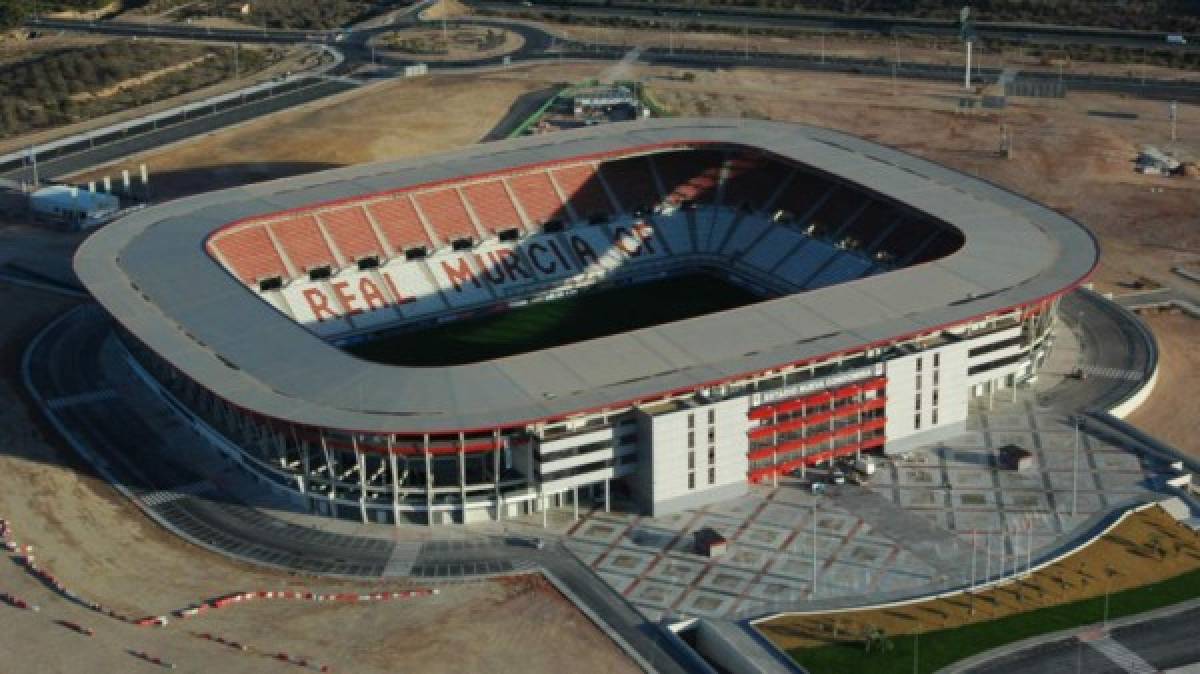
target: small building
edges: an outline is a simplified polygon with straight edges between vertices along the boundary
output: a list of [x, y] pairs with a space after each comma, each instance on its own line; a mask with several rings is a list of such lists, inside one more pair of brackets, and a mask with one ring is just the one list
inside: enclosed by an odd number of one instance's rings
[[1033, 467], [1033, 456], [1031, 452], [1023, 448], [1011, 444], [1000, 447], [998, 457], [1000, 469], [1019, 472], [1023, 472]]
[[30, 196], [30, 205], [35, 218], [64, 225], [72, 229], [85, 229], [101, 225], [113, 219], [121, 208], [118, 198], [110, 194], [80, 189], [74, 186], [55, 185], [36, 190]]
[[695, 532], [694, 536], [695, 540], [695, 548], [697, 553], [710, 558], [722, 556], [726, 553], [728, 543], [725, 537], [711, 527], [705, 527]]

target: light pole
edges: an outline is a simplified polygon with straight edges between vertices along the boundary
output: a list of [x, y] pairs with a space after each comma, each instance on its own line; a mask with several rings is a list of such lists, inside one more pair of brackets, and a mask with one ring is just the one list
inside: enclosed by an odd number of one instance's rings
[[1072, 494], [1072, 507], [1071, 512], [1072, 518], [1077, 516], [1078, 477], [1078, 456], [1080, 445], [1080, 420], [1078, 416], [1073, 416], [1075, 433], [1074, 434], [1073, 467]]
[[818, 569], [817, 556], [817, 502], [814, 500], [812, 519], [813, 523], [812, 534], [812, 580], [810, 588], [810, 599], [815, 598], [815, 592]]

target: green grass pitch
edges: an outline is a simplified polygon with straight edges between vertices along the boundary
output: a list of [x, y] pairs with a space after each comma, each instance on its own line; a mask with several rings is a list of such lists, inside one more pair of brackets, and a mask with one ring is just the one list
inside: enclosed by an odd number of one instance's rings
[[350, 353], [366, 360], [388, 364], [411, 366], [442, 366], [477, 362], [610, 335], [746, 305], [762, 299], [752, 293], [726, 281], [702, 274], [691, 274], [638, 284], [583, 293], [564, 299], [533, 304], [497, 314], [464, 320], [424, 330], [400, 334], [348, 347]]

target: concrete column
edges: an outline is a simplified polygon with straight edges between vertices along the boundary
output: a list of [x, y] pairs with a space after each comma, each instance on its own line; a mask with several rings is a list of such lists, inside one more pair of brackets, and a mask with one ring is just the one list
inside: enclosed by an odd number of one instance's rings
[[572, 488], [573, 519], [578, 520], [579, 518], [579, 512], [578, 497], [579, 491], [578, 486]]
[[548, 528], [548, 511], [545, 493], [539, 490], [539, 495], [540, 507], [543, 515], [542, 520], [543, 528]]
[[433, 492], [434, 484], [432, 468], [432, 457], [429, 450], [429, 434], [423, 434], [423, 443], [426, 471], [426, 490], [427, 512], [427, 525], [433, 527]]
[[352, 434], [352, 442], [355, 454], [360, 487], [360, 495], [359, 500], [361, 520], [365, 523], [369, 522], [366, 509], [367, 483], [367, 477], [365, 471], [365, 461], [363, 455], [359, 449], [356, 436]]
[[501, 454], [501, 438], [499, 430], [494, 430], [493, 435], [495, 448], [493, 452], [494, 460], [494, 491], [496, 507], [496, 518], [498, 521], [504, 519], [502, 499], [500, 484], [501, 462], [500, 458]]
[[393, 517], [394, 526], [399, 526], [401, 519], [399, 506], [400, 490], [400, 485], [398, 471], [398, 467], [393, 440], [394, 436], [389, 433], [387, 437], [387, 445], [389, 466], [391, 471], [392, 483], [392, 495]]
[[458, 455], [459, 459], [460, 495], [460, 510], [462, 514], [462, 522], [466, 522], [467, 499], [466, 492], [465, 457], [465, 434], [460, 431], [458, 440], [459, 442], [459, 450]]
[[322, 449], [326, 462], [326, 467], [330, 488], [327, 498], [330, 502], [331, 509], [334, 507], [332, 503], [336, 495], [337, 487], [337, 476], [335, 473], [333, 462], [324, 433], [323, 429], [319, 436]]
[[301, 463], [301, 475], [298, 480], [298, 485], [299, 489], [302, 494], [307, 494], [308, 490], [307, 485], [310, 473], [309, 444], [305, 441], [300, 441], [296, 433], [294, 426], [290, 426], [293, 439], [300, 453]]
[[610, 512], [611, 501], [610, 486], [610, 480], [605, 478], [604, 483], [604, 495], [605, 511], [606, 513]]

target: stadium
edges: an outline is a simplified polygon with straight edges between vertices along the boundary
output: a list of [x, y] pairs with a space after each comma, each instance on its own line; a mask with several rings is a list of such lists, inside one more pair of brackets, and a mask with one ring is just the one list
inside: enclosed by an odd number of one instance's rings
[[313, 512], [365, 522], [434, 524], [508, 518], [586, 503], [608, 508], [614, 499], [654, 516], [729, 498], [791, 471], [864, 452], [900, 452], [962, 432], [970, 405], [1033, 380], [1052, 342], [1058, 299], [1087, 279], [1098, 259], [1097, 243], [1087, 229], [1058, 213], [974, 178], [856, 137], [801, 125], [751, 120], [662, 119], [613, 124], [486, 144], [418, 160], [356, 166], [200, 195], [136, 211], [88, 238], [75, 258], [76, 273], [112, 318], [130, 362], [145, 381], [246, 471]]

